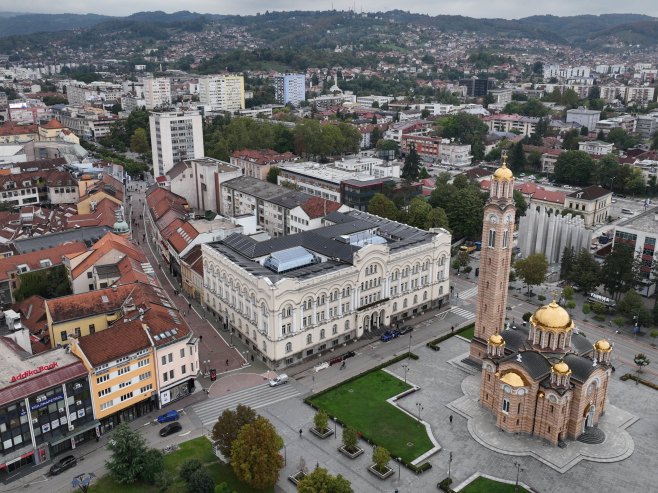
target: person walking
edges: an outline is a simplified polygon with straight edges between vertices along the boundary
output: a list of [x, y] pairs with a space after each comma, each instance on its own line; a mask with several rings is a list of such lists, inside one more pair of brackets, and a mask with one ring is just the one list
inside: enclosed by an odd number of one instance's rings
[[453, 416], [452, 413], [449, 417], [449, 421], [451, 425], [453, 421]]
[[302, 438], [303, 431], [300, 427], [299, 432], [299, 437]]

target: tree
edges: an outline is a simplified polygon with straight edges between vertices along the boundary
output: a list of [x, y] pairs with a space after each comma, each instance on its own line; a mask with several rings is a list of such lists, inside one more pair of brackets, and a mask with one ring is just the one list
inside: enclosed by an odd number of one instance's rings
[[449, 230], [449, 221], [446, 212], [442, 208], [436, 207], [438, 208], [433, 208], [428, 218], [425, 229], [436, 228], [443, 228]]
[[637, 315], [639, 311], [643, 309], [643, 302], [641, 297], [635, 290], [631, 289], [632, 290], [627, 291], [618, 304], [618, 308], [619, 312], [627, 316], [628, 319], [633, 319]]
[[145, 128], [137, 128], [131, 136], [130, 147], [133, 152], [141, 154], [145, 154], [149, 151], [149, 147], [147, 139], [147, 134]]
[[32, 272], [27, 272], [19, 275], [20, 283], [20, 287], [14, 291], [14, 296], [17, 301], [21, 301], [33, 295], [38, 295], [48, 299], [67, 295], [72, 293], [66, 272], [66, 268], [62, 265], [59, 265], [48, 268]]
[[585, 249], [581, 249], [575, 259], [569, 278], [580, 286], [585, 293], [591, 293], [601, 282], [601, 273], [599, 264], [591, 253]]
[[[133, 483], [140, 480], [154, 480], [158, 473], [164, 469], [164, 463], [162, 459], [162, 454], [158, 451], [149, 449], [142, 435], [130, 429], [127, 424], [122, 423], [115, 430], [110, 441], [108, 442], [107, 447], [111, 453], [110, 459], [106, 463], [106, 467], [117, 483], [122, 484]], [[156, 472], [158, 466], [162, 468]], [[156, 458], [158, 453], [161, 459]]]
[[388, 219], [395, 220], [399, 216], [399, 212], [394, 202], [383, 194], [377, 192], [371, 199], [368, 204], [368, 212], [371, 214]]
[[301, 493], [352, 493], [353, 490], [349, 481], [340, 475], [334, 476], [330, 475], [326, 469], [319, 467], [312, 472], [304, 477], [297, 485], [297, 490]]
[[407, 224], [420, 229], [427, 229], [429, 219], [432, 212], [432, 206], [422, 197], [415, 197], [411, 202], [408, 208], [407, 215]]
[[315, 413], [313, 421], [314, 421], [315, 429], [321, 434], [325, 433], [328, 429], [328, 422], [329, 418], [326, 412], [320, 410]]
[[522, 192], [518, 190], [513, 190], [513, 198], [515, 203], [516, 215], [517, 222], [520, 218], [520, 217], [524, 216], [527, 210], [528, 205]]
[[278, 177], [280, 173], [280, 168], [276, 166], [271, 166], [267, 174], [266, 179], [267, 182], [275, 184], [278, 184]]
[[579, 136], [579, 132], [575, 129], [569, 131], [565, 133], [562, 145], [562, 148], [566, 150], [574, 150], [578, 149]]
[[562, 257], [560, 269], [560, 279], [565, 280], [571, 280], [570, 277], [573, 267], [575, 260], [575, 251], [573, 246], [565, 246], [562, 253]]
[[265, 417], [258, 417], [253, 423], [244, 425], [240, 430], [231, 448], [231, 465], [238, 479], [257, 489], [263, 489], [271, 487], [277, 482], [280, 470], [283, 466], [283, 457], [278, 453], [283, 445], [283, 441], [271, 423]]
[[589, 131], [588, 127], [583, 125], [580, 130], [580, 135], [583, 136], [588, 136], [589, 132]]
[[471, 154], [474, 160], [478, 161], [484, 159], [485, 153], [485, 149], [484, 140], [482, 134], [476, 132], [473, 135], [471, 145]]
[[239, 404], [235, 410], [227, 409], [220, 415], [217, 422], [213, 427], [211, 438], [215, 446], [225, 458], [230, 458], [232, 446], [242, 427], [255, 421], [257, 417], [256, 411], [247, 406]]
[[618, 157], [613, 154], [608, 154], [599, 159], [596, 164], [595, 171], [596, 180], [594, 181], [603, 187], [608, 188], [612, 191], [612, 187], [619, 171], [619, 164]]
[[607, 292], [611, 294], [613, 298], [618, 299], [621, 294], [635, 286], [636, 272], [633, 251], [632, 247], [622, 244], [616, 244], [611, 253], [607, 255], [601, 267], [601, 281]]
[[[459, 265], [460, 268], [466, 267], [469, 263], [470, 259], [469, 254], [468, 252], [460, 249], [457, 258]], [[459, 273], [459, 268], [458, 271]]]
[[650, 362], [649, 358], [643, 353], [637, 353], [634, 358], [634, 362], [637, 367], [637, 377], [636, 384], [640, 383], [639, 382], [639, 376], [645, 366], [649, 366]]
[[420, 171], [419, 175], [419, 179], [426, 179], [430, 177], [430, 176], [426, 168], [426, 167], [423, 166]]
[[482, 136], [488, 133], [488, 126], [476, 115], [461, 112], [453, 115], [450, 115], [437, 120], [437, 130], [440, 136], [447, 138], [452, 138], [457, 139], [463, 144], [472, 144], [476, 135]]
[[201, 462], [197, 458], [193, 458], [187, 460], [180, 465], [179, 475], [185, 482], [189, 482], [190, 478], [193, 473], [202, 468]]
[[657, 150], [658, 148], [658, 131], [652, 135], [651, 144], [651, 149], [653, 150]]
[[357, 447], [358, 439], [358, 432], [354, 427], [348, 426], [343, 429], [343, 435], [342, 439], [344, 448], [349, 452], [355, 452]]
[[420, 173], [420, 158], [415, 148], [415, 144], [412, 144], [406, 157], [405, 158], [404, 165], [401, 174], [401, 178], [410, 183], [417, 181]]
[[627, 131], [621, 127], [617, 127], [610, 130], [606, 138], [606, 142], [613, 143], [616, 148], [624, 150], [634, 146], [637, 144], [637, 140], [629, 135]]
[[378, 446], [373, 450], [372, 459], [376, 469], [381, 473], [385, 472], [388, 468], [388, 464], [390, 460], [390, 454], [388, 450], [383, 447]]
[[595, 164], [591, 156], [583, 151], [572, 150], [563, 153], [556, 159], [554, 174], [556, 181], [563, 183], [568, 183], [576, 185], [585, 185], [589, 184], [594, 173], [595, 168]]
[[531, 255], [524, 259], [518, 260], [515, 263], [514, 268], [516, 272], [528, 286], [528, 293], [530, 293], [532, 286], [541, 284], [545, 279], [548, 267], [548, 262], [544, 254], [539, 253]]
[[215, 484], [212, 478], [208, 472], [205, 469], [201, 468], [192, 473], [188, 481], [188, 487], [189, 491], [196, 493], [214, 493], [215, 488]]

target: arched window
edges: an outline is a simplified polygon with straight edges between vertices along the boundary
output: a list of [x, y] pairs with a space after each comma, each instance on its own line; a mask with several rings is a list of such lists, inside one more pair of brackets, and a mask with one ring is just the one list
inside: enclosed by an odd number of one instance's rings
[[403, 308], [407, 308], [408, 303], [406, 297], [403, 302]]
[[439, 289], [439, 293], [440, 295], [443, 294], [443, 286], [440, 286]]
[[503, 248], [507, 248], [508, 247], [509, 239], [509, 231], [505, 230], [503, 234]]
[[325, 329], [321, 329], [320, 334], [320, 339], [324, 339], [325, 337]]
[[414, 305], [418, 303], [418, 296], [416, 295], [414, 295], [413, 302]]
[[424, 291], [423, 296], [423, 300], [426, 301], [428, 297], [428, 295], [427, 291]]
[[396, 312], [398, 308], [397, 302], [394, 302], [393, 305], [392, 310], [393, 308], [393, 312]]
[[267, 350], [267, 348], [266, 341], [262, 341], [262, 349], [265, 353]]
[[488, 246], [491, 247], [495, 247], [496, 232], [494, 229], [490, 229], [489, 232]]
[[336, 335], [338, 331], [338, 328], [336, 324], [335, 323], [332, 327], [332, 335]]
[[349, 330], [350, 328], [350, 324], [349, 320], [346, 320], [345, 323], [345, 331]]
[[288, 342], [285, 347], [285, 350], [287, 353], [292, 352], [292, 343], [290, 342]]
[[312, 344], [312, 334], [308, 334], [306, 339], [306, 343], [308, 344]]

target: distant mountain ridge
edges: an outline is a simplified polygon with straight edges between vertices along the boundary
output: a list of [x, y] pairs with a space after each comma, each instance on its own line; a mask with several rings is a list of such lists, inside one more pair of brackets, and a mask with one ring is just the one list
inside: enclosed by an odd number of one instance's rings
[[72, 31], [81, 31], [85, 37], [93, 37], [94, 33], [114, 33], [131, 38], [171, 39], [179, 31], [201, 31], [209, 22], [244, 27], [255, 38], [263, 40], [272, 46], [290, 46], [296, 44], [303, 32], [302, 46], [321, 45], [327, 42], [325, 34], [337, 22], [346, 33], [346, 42], [366, 42], [369, 34], [363, 27], [376, 23], [388, 29], [393, 25], [407, 23], [423, 26], [429, 26], [448, 32], [473, 31], [497, 36], [548, 40], [559, 43], [580, 43], [590, 48], [610, 42], [617, 42], [652, 46], [658, 44], [658, 19], [643, 14], [610, 14], [561, 17], [550, 15], [541, 15], [515, 19], [478, 19], [464, 16], [444, 15], [432, 16], [394, 10], [386, 12], [370, 13], [366, 19], [355, 13], [340, 11], [313, 12], [309, 11], [267, 12], [263, 14], [246, 16], [234, 15], [204, 14], [186, 11], [167, 13], [160, 11], [140, 12], [124, 17], [90, 14], [31, 14], [8, 12], [0, 12], [0, 38], [15, 37], [19, 43], [23, 35], [52, 32], [55, 37], [65, 37]]

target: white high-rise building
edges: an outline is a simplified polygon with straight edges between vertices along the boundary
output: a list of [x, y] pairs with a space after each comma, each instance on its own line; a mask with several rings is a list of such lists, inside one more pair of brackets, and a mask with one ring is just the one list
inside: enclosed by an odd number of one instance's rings
[[172, 101], [171, 96], [171, 84], [169, 78], [161, 78], [145, 77], [143, 81], [144, 98], [147, 110], [160, 109], [165, 109], [171, 106]]
[[244, 77], [240, 75], [212, 75], [199, 78], [199, 94], [200, 102], [204, 105], [209, 106], [212, 111], [225, 111], [234, 112], [245, 108], [244, 85]]
[[300, 102], [305, 100], [305, 74], [279, 74], [274, 78], [275, 92], [275, 98], [277, 103], [284, 104], [290, 103], [295, 106], [298, 106]]
[[155, 177], [161, 176], [168, 172], [175, 164], [184, 160], [204, 158], [204, 149], [202, 123], [202, 118], [199, 112], [193, 111], [186, 112], [161, 112], [151, 114], [149, 118], [152, 147], [153, 171]]

